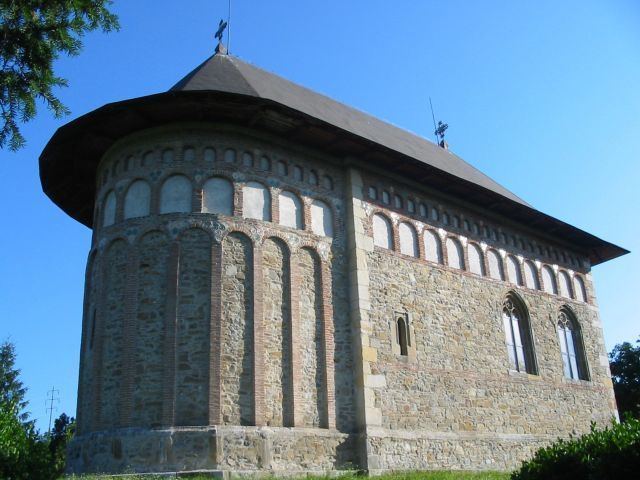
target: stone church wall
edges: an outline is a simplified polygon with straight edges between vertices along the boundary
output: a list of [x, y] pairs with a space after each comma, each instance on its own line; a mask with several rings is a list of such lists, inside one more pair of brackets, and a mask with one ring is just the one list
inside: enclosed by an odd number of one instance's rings
[[[419, 217], [417, 199], [412, 214], [408, 214], [404, 200], [391, 205], [394, 197], [390, 195], [389, 202], [365, 200], [365, 231], [375, 246], [366, 255], [371, 332], [367, 342], [376, 354], [369, 355], [371, 375], [368, 381], [380, 416], [368, 428], [369, 470], [455, 468], [488, 469], [510, 469], [540, 446], [570, 433], [586, 433], [592, 421], [605, 426], [616, 414], [602, 330], [590, 277], [579, 254], [569, 250], [558, 255], [561, 264], [549, 269], [557, 279], [566, 271], [585, 285], [584, 296], [570, 284], [563, 290], [542, 291], [540, 267], [544, 265], [535, 248], [528, 252], [530, 261], [536, 264], [536, 288], [527, 287], [521, 271], [526, 261], [524, 245], [544, 245], [543, 241], [516, 231], [505, 236], [507, 242], [503, 245], [490, 239], [475, 241], [473, 231], [466, 232], [461, 221], [458, 228]], [[502, 317], [503, 303], [509, 294], [519, 297], [527, 309], [532, 333], [536, 375], [510, 369]], [[578, 321], [588, 369], [588, 380], [571, 380], [564, 375], [557, 324], [561, 308], [570, 308]], [[397, 316], [409, 318], [414, 354], [400, 355], [395, 324]], [[410, 224], [417, 232], [419, 251], [414, 254], [400, 238], [402, 224]], [[480, 264], [470, 269], [468, 252], [476, 241]], [[438, 248], [423, 242], [434, 231]], [[541, 257], [550, 263], [556, 259], [553, 252], [561, 249], [550, 245], [551, 257]], [[455, 209], [440, 203], [440, 212]], [[498, 254], [490, 261], [489, 251]], [[547, 246], [540, 249], [546, 256]]]
[[[99, 172], [93, 244], [88, 263], [78, 408], [79, 432], [68, 455], [72, 472], [211, 470], [254, 471], [260, 469], [319, 472], [353, 464], [353, 378], [349, 316], [345, 305], [343, 189], [340, 170], [306, 152], [247, 131], [219, 129], [199, 124], [165, 128], [127, 138], [106, 155]], [[264, 199], [259, 209], [248, 207], [247, 191]], [[280, 197], [290, 200], [284, 209], [279, 208]]]

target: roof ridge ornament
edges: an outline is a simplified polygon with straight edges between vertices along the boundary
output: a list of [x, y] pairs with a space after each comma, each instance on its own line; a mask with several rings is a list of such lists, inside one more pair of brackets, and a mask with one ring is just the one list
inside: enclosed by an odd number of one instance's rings
[[219, 23], [218, 28], [214, 36], [218, 41], [215, 51], [216, 54], [227, 55], [227, 49], [223, 43], [222, 40], [224, 32], [228, 24], [228, 22], [221, 19]]

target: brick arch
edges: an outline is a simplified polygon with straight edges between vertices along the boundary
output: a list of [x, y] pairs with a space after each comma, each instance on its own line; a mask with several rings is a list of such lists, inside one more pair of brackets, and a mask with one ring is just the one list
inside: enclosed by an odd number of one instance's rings
[[[369, 222], [372, 236], [374, 240], [374, 245], [382, 248], [386, 248], [391, 251], [395, 251], [397, 243], [396, 239], [395, 226], [393, 221], [389, 215], [385, 211], [381, 209], [376, 209], [371, 213]], [[388, 247], [383, 246], [376, 243], [376, 235], [374, 225], [374, 220], [377, 216], [380, 217], [388, 228], [387, 237], [388, 235]], [[379, 239], [382, 241], [382, 238]]]
[[[152, 186], [148, 179], [138, 176], [137, 176], [132, 179], [126, 185], [123, 189], [123, 204], [122, 208], [123, 214], [123, 220], [135, 218], [142, 218], [151, 215], [152, 198], [153, 192]], [[126, 213], [129, 197], [129, 193], [131, 189], [137, 182], [143, 182], [148, 189], [148, 196], [146, 200], [147, 203], [146, 214], [134, 216], [126, 217]]]
[[[277, 203], [279, 209], [277, 213], [278, 224], [286, 227], [299, 229], [300, 230], [305, 230], [310, 220], [306, 215], [305, 203], [303, 197], [292, 189], [284, 188], [277, 193]], [[283, 224], [283, 213], [280, 209], [281, 205], [280, 202], [280, 197], [286, 194], [289, 194], [293, 196], [296, 209], [294, 213], [296, 217], [299, 215], [300, 225], [298, 226], [297, 218], [294, 219], [295, 226]]]
[[[466, 270], [465, 260], [464, 255], [464, 248], [461, 240], [457, 236], [453, 235], [446, 235], [443, 242], [443, 256], [445, 257], [447, 266], [461, 270]], [[451, 266], [451, 263], [456, 261], [456, 258], [453, 253], [449, 251], [450, 245], [451, 244], [456, 250], [457, 256], [459, 257], [457, 264]]]

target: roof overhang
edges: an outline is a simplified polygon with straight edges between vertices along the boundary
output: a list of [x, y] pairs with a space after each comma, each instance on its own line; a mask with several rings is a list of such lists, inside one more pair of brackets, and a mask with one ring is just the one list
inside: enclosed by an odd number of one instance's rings
[[120, 139], [136, 132], [176, 122], [205, 122], [228, 123], [264, 131], [319, 150], [339, 158], [355, 157], [364, 162], [424, 184], [432, 188], [503, 216], [514, 222], [539, 231], [568, 243], [588, 255], [593, 265], [624, 255], [628, 251], [541, 212], [525, 204], [514, 201], [500, 194], [356, 134], [271, 100], [254, 96], [218, 91], [195, 90], [191, 91], [172, 91], [108, 104], [78, 118], [59, 128], [47, 144], [40, 157], [40, 175], [43, 191], [56, 204], [73, 218], [87, 226], [92, 227], [97, 167], [105, 152]]

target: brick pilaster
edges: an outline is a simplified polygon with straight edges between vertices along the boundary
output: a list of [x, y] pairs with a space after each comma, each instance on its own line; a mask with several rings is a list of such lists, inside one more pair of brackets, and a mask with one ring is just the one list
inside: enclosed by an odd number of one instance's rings
[[325, 380], [326, 415], [327, 423], [326, 428], [335, 429], [336, 425], [335, 412], [335, 388], [334, 337], [333, 312], [332, 303], [332, 280], [331, 271], [327, 261], [321, 261], [321, 268], [322, 307], [323, 329], [323, 340]]
[[301, 379], [301, 373], [300, 328], [300, 289], [297, 287], [300, 285], [299, 262], [297, 256], [292, 255], [290, 262], [290, 290], [291, 333], [291, 342], [289, 346], [291, 354], [292, 396], [292, 416], [287, 426], [292, 426], [294, 427], [302, 425], [302, 413], [301, 408], [302, 402]]
[[102, 273], [99, 276], [97, 288], [99, 298], [96, 310], [96, 321], [94, 337], [93, 362], [92, 369], [93, 384], [92, 413], [90, 424], [91, 431], [99, 430], [102, 426], [102, 373], [104, 342], [104, 318], [106, 314], [107, 290], [107, 283], [108, 269], [105, 264], [104, 258], [100, 257], [97, 265], [98, 271]]
[[168, 266], [168, 270], [165, 325], [164, 346], [164, 359], [162, 421], [162, 426], [173, 426], [175, 417], [175, 400], [176, 390], [175, 386], [176, 380], [176, 331], [178, 283], [178, 276], [180, 249], [179, 243], [176, 241], [170, 247], [170, 252]]
[[280, 224], [279, 211], [279, 196], [280, 190], [272, 187], [269, 190], [271, 198], [271, 221], [275, 224]]
[[208, 417], [210, 425], [218, 425], [222, 423], [221, 402], [221, 379], [222, 357], [221, 353], [222, 327], [222, 245], [214, 241], [212, 244], [211, 264], [211, 298], [210, 321], [210, 348], [209, 371], [209, 404]]
[[203, 191], [201, 187], [192, 187], [191, 210], [192, 213], [200, 213], [202, 210], [202, 203]]
[[233, 212], [233, 216], [238, 217], [242, 217], [243, 211], [242, 212], [243, 198], [243, 184], [239, 182], [234, 182], [234, 193]]
[[91, 256], [90, 254], [85, 272], [85, 287], [83, 305], [83, 315], [80, 354], [79, 383], [78, 381], [78, 398], [76, 412], [78, 434], [85, 433], [85, 399], [87, 387], [84, 373], [87, 366], [87, 345], [89, 341], [88, 336], [91, 329], [92, 315], [92, 307], [91, 289], [92, 273], [96, 266], [96, 259], [97, 255]]
[[418, 257], [423, 260], [426, 260], [426, 253], [424, 241], [424, 234], [425, 230], [424, 228], [421, 230], [417, 231], [418, 253]]
[[129, 249], [127, 261], [125, 285], [124, 300], [124, 315], [122, 345], [122, 381], [120, 387], [120, 396], [119, 400], [120, 404], [119, 412], [120, 416], [118, 423], [121, 426], [130, 426], [133, 403], [134, 370], [136, 365], [135, 360], [135, 333], [137, 320], [138, 290], [138, 276], [139, 254], [137, 246]]
[[254, 425], [259, 426], [264, 425], [265, 398], [264, 373], [264, 365], [266, 360], [264, 346], [263, 289], [263, 261], [261, 244], [254, 243], [253, 258], [254, 265], [253, 272], [253, 338], [254, 344], [253, 369], [254, 391]]

